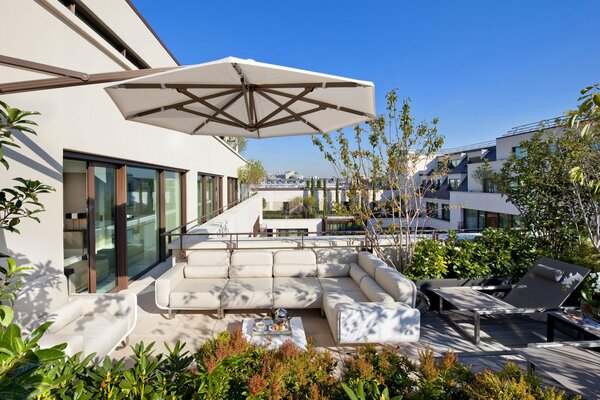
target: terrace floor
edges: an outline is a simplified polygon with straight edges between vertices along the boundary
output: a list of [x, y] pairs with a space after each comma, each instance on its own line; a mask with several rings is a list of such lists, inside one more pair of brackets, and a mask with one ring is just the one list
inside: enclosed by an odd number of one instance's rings
[[[525, 368], [525, 361], [519, 356], [512, 354], [500, 354], [514, 348], [525, 347], [530, 343], [546, 341], [546, 326], [544, 322], [521, 316], [509, 316], [481, 318], [481, 341], [479, 345], [474, 344], [460, 334], [434, 312], [428, 312], [422, 315], [421, 324], [421, 339], [415, 343], [409, 343], [398, 346], [398, 351], [406, 354], [411, 358], [416, 360], [420, 350], [431, 349], [437, 357], [449, 351], [455, 352], [463, 363], [470, 365], [476, 370], [485, 369], [499, 369], [509, 360]], [[188, 344], [186, 348], [192, 352], [208, 339], [226, 330], [233, 330], [241, 326], [242, 319], [251, 317], [266, 316], [265, 310], [228, 311], [223, 319], [217, 319], [215, 313], [186, 311], [177, 313], [169, 320], [166, 311], [156, 308], [154, 294], [154, 278], [162, 274], [162, 270], [158, 267], [145, 277], [133, 283], [127, 291], [138, 294], [138, 320], [136, 328], [129, 338], [129, 344], [155, 342], [155, 350], [161, 352], [166, 351], [165, 343], [171, 346], [179, 340]], [[317, 348], [331, 351], [341, 368], [345, 356], [355, 351], [355, 346], [336, 346], [325, 318], [321, 317], [319, 309], [292, 310], [293, 315], [302, 317], [303, 324], [308, 338], [312, 338]], [[114, 351], [111, 355], [115, 360], [132, 354], [128, 345]], [[569, 340], [568, 336], [556, 331], [556, 340]]]

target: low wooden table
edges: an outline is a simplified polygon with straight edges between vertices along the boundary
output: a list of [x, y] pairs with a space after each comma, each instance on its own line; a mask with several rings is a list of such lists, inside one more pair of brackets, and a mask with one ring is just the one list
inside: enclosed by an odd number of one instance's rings
[[242, 331], [248, 342], [258, 345], [268, 344], [268, 349], [275, 349], [279, 347], [288, 340], [292, 342], [301, 349], [305, 350], [307, 347], [307, 341], [302, 321], [300, 317], [292, 317], [289, 322], [291, 329], [291, 334], [279, 334], [275, 333], [258, 335], [253, 332], [254, 318], [247, 318], [242, 321]]
[[600, 339], [600, 323], [597, 328], [590, 324], [586, 324], [583, 320], [576, 318], [577, 314], [563, 311], [549, 311], [547, 314], [547, 342], [553, 342], [555, 338], [555, 328], [562, 326], [575, 331], [577, 334], [577, 340], [596, 340]]

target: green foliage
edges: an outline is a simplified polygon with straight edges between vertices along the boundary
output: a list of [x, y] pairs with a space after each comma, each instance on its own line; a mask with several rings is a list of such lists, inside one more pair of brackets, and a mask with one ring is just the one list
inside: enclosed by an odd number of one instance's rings
[[[39, 222], [37, 214], [44, 211], [44, 206], [40, 203], [38, 195], [49, 192], [55, 189], [38, 181], [21, 178], [14, 178], [19, 184], [12, 187], [2, 188], [0, 192], [0, 228], [11, 232], [20, 233], [16, 226], [25, 218]], [[0, 100], [0, 163], [9, 170], [9, 164], [5, 157], [4, 150], [5, 146], [17, 148], [21, 147], [15, 141], [14, 134], [18, 133], [22, 134], [26, 133], [36, 135], [36, 133], [32, 127], [38, 125], [33, 121], [26, 119], [34, 115], [39, 115], [39, 113], [12, 108]]]
[[[350, 214], [355, 216], [375, 247], [375, 252], [389, 263], [402, 270], [411, 260], [417, 240], [412, 233], [418, 229], [425, 206], [424, 197], [425, 192], [431, 189], [431, 183], [423, 184], [414, 178], [419, 164], [436, 156], [444, 142], [444, 138], [437, 130], [438, 121], [435, 117], [430, 123], [426, 122], [417, 123], [411, 113], [411, 104], [409, 99], [399, 101], [396, 89], [387, 93], [386, 113], [377, 117], [363, 126], [359, 125], [355, 127], [353, 136], [349, 138], [343, 131], [338, 131], [337, 136], [327, 134], [313, 137], [313, 143], [332, 165], [338, 176], [345, 178], [349, 183], [347, 194], [350, 205]], [[376, 232], [369, 227], [383, 228], [382, 214], [376, 210], [386, 208], [387, 245], [391, 242], [394, 251], [387, 251], [379, 243]], [[395, 195], [372, 207], [370, 200], [375, 191], [373, 189], [387, 190]], [[445, 172], [443, 168], [435, 171], [432, 181]]]
[[482, 278], [490, 276], [520, 278], [540, 255], [544, 253], [536, 238], [522, 231], [506, 229], [486, 228], [482, 233], [474, 239], [459, 239], [455, 232], [450, 232], [446, 241], [427, 239], [421, 240], [417, 243], [413, 259], [406, 273], [412, 280], [423, 279], [431, 279], [454, 278], [464, 279], [471, 278]]
[[378, 351], [371, 346], [357, 348], [357, 353], [346, 362], [341, 377], [341, 389], [336, 393], [338, 398], [358, 399], [386, 399], [390, 398], [407, 399], [492, 399], [521, 400], [549, 399], [557, 400], [566, 398], [564, 393], [553, 388], [547, 388], [541, 384], [538, 378], [523, 371], [513, 364], [507, 363], [501, 371], [497, 372], [486, 370], [475, 373], [467, 366], [460, 363], [457, 356], [452, 353], [445, 354], [440, 360], [436, 360], [432, 351], [426, 350], [419, 353], [419, 363], [414, 363], [405, 357], [399, 356], [388, 349], [383, 348]]
[[267, 176], [267, 172], [262, 164], [259, 160], [255, 160], [249, 159], [245, 165], [239, 168], [237, 172], [240, 183], [249, 185], [251, 188], [255, 187], [261, 183]]

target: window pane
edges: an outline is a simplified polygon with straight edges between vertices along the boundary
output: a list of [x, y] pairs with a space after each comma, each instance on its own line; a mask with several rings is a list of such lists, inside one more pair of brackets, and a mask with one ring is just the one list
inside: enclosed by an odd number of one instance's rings
[[165, 178], [165, 218], [166, 216], [165, 226], [167, 231], [176, 228], [182, 224], [181, 217], [181, 181], [179, 173], [170, 171], [164, 172]]
[[95, 235], [96, 257], [96, 292], [107, 292], [113, 289], [116, 285], [117, 263], [116, 234], [115, 226], [116, 204], [116, 173], [115, 168], [95, 166], [94, 171], [95, 205]]
[[477, 212], [476, 210], [468, 209], [464, 209], [464, 213], [465, 229], [476, 229], [478, 228], [477, 223]]
[[214, 210], [213, 187], [214, 182], [213, 181], [213, 177], [207, 175], [206, 180], [206, 186], [205, 190], [206, 202], [206, 206], [205, 215], [207, 219], [208, 220], [212, 218], [213, 216], [212, 214]]
[[128, 274], [130, 278], [135, 277], [157, 262], [159, 257], [158, 234], [158, 214], [159, 210], [158, 199], [158, 172], [155, 170], [131, 167], [127, 169], [127, 242]]

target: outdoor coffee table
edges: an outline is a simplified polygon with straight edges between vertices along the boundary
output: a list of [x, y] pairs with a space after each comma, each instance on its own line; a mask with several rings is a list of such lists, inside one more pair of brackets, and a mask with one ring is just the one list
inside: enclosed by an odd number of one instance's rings
[[596, 323], [595, 321], [585, 318], [582, 319], [580, 314], [572, 312], [558, 311], [549, 311], [547, 314], [547, 342], [553, 342], [555, 337], [555, 329], [560, 326], [573, 330], [577, 333], [578, 340], [596, 340], [600, 339], [600, 323]]
[[300, 317], [293, 317], [288, 321], [292, 332], [264, 332], [258, 333], [253, 330], [254, 322], [262, 319], [249, 318], [243, 319], [242, 326], [242, 331], [248, 342], [258, 345], [268, 344], [268, 349], [275, 349], [279, 347], [288, 340], [292, 342], [301, 349], [307, 349], [307, 341], [302, 321]]

